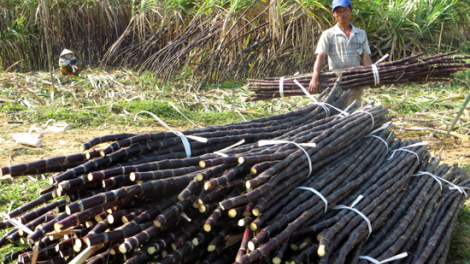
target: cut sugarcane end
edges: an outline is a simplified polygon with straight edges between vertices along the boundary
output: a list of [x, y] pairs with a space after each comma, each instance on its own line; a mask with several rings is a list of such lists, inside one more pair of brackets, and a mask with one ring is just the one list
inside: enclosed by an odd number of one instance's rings
[[81, 247], [77, 247], [75, 244], [73, 247], [74, 252], [80, 252], [81, 251]]
[[107, 217], [107, 219], [109, 223], [109, 224], [113, 224], [115, 220], [113, 215], [111, 214], [110, 213]]
[[76, 247], [81, 249], [82, 245], [82, 240], [81, 239], [77, 239], [75, 242], [74, 246], [76, 246]]
[[200, 205], [199, 207], [199, 211], [202, 213], [206, 212], [207, 209], [205, 205]]
[[49, 184], [54, 184], [55, 182], [54, 178], [53, 177], [49, 177], [48, 180]]
[[282, 259], [278, 257], [274, 257], [272, 260], [273, 263], [276, 264], [280, 264], [282, 261]]
[[251, 223], [250, 224], [250, 230], [254, 232], [255, 231], [257, 230], [257, 224], [253, 222]]
[[215, 250], [216, 248], [216, 246], [214, 245], [209, 245], [207, 250], [209, 251], [207, 252], [211, 252]]
[[165, 250], [163, 250], [162, 253], [162, 258], [166, 257], [168, 254], [169, 253]]
[[195, 177], [196, 181], [202, 181], [204, 178], [205, 177], [201, 174], [199, 174]]
[[153, 255], [156, 251], [155, 247], [152, 246], [147, 248], [147, 252], [149, 255]]
[[248, 247], [250, 251], [254, 251], [255, 249], [255, 244], [251, 241], [248, 242]]
[[163, 225], [157, 220], [156, 220], [153, 222], [156, 227], [160, 227]]
[[293, 244], [291, 244], [290, 247], [292, 250], [297, 251], [299, 250], [299, 247], [297, 245]]
[[257, 173], [257, 172], [256, 168], [253, 167], [250, 169], [250, 173], [254, 175], [258, 174]]
[[136, 181], [136, 176], [134, 172], [133, 172], [131, 173], [130, 174], [130, 180], [132, 181]]
[[88, 228], [94, 226], [94, 225], [93, 221], [86, 221], [85, 224], [86, 228]]
[[85, 149], [84, 145], [80, 145], [79, 150], [81, 151], [79, 152], [84, 152], [85, 150]]
[[205, 225], [203, 227], [206, 232], [210, 232], [211, 230], [211, 225], [207, 224], [203, 224]]
[[251, 185], [250, 181], [246, 181], [246, 185], [245, 183], [247, 189], [251, 189]]
[[88, 247], [91, 247], [91, 242], [89, 238], [84, 238], [84, 240]]
[[107, 155], [103, 152], [105, 151], [100, 151], [100, 155], [103, 157], [105, 157]]
[[117, 253], [115, 249], [113, 248], [112, 247], [109, 251], [110, 254], [112, 255], [116, 255]]
[[252, 214], [257, 217], [258, 216], [260, 215], [260, 212], [258, 208], [254, 208], [253, 210], [252, 208]]
[[192, 243], [194, 246], [198, 246], [199, 245], [199, 241], [198, 238], [194, 238], [192, 241]]
[[318, 234], [317, 237], [317, 241], [320, 242], [323, 237], [323, 234]]
[[319, 257], [323, 257], [324, 256], [326, 252], [325, 251], [325, 245], [320, 245], [317, 251]]
[[123, 254], [127, 253], [127, 248], [126, 248], [124, 243], [119, 246], [119, 251]]
[[96, 215], [94, 218], [97, 223], [98, 221], [98, 223], [104, 220], [100, 215]]
[[240, 219], [238, 222], [238, 226], [242, 227], [245, 226], [245, 220], [244, 219]]
[[175, 243], [172, 243], [171, 246], [171, 247], [174, 252], [177, 248]]
[[200, 167], [204, 168], [206, 165], [204, 161], [200, 161], [199, 164]]
[[238, 160], [239, 164], [243, 164], [245, 161], [246, 160], [242, 157], [239, 157]]
[[184, 201], [185, 199], [183, 196], [179, 195], [177, 197], [179, 201]]
[[234, 209], [230, 209], [228, 212], [229, 217], [231, 218], [235, 218], [237, 215], [237, 211]]
[[243, 214], [244, 217], [247, 217], [252, 215], [253, 214], [249, 211], [244, 211]]
[[60, 232], [62, 227], [63, 227], [63, 225], [58, 223], [56, 223], [55, 222], [54, 227], [55, 232], [59, 233]]
[[206, 190], [206, 191], [211, 189], [211, 185], [210, 182], [206, 182], [205, 184], [204, 182], [204, 190]]

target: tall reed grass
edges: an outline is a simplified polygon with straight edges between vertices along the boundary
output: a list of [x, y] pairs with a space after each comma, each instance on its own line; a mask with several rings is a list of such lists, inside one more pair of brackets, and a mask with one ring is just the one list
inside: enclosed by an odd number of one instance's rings
[[[330, 9], [331, 0], [126, 0], [102, 0], [98, 1], [70, 0], [0, 0], [0, 66], [3, 70], [10, 69], [27, 71], [47, 68], [47, 49], [52, 50], [53, 58], [57, 58], [63, 48], [73, 49], [80, 59], [88, 66], [109, 66], [154, 71], [157, 78], [165, 81], [191, 77], [202, 83], [231, 79], [256, 78], [310, 71], [314, 61], [314, 49], [321, 32], [335, 24]], [[468, 46], [469, 37], [466, 33], [470, 28], [470, 3], [465, 0], [353, 0], [354, 25], [367, 30], [374, 58], [378, 58], [388, 52], [392, 61], [419, 51], [434, 53]], [[42, 1], [46, 1], [47, 11], [42, 13]], [[46, 37], [50, 39], [51, 47], [46, 47]], [[48, 28], [49, 36], [44, 35], [44, 27]]]

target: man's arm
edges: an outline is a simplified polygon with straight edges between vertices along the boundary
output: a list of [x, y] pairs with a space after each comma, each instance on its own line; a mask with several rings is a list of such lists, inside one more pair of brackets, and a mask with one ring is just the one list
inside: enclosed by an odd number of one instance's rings
[[309, 85], [309, 92], [314, 93], [320, 93], [322, 89], [321, 90], [320, 76], [321, 70], [327, 57], [327, 55], [323, 53], [319, 53], [317, 56], [314, 66], [313, 71], [312, 79]]
[[369, 66], [373, 64], [371, 58], [370, 59], [370, 54], [364, 53], [361, 56], [362, 62], [362, 66]]

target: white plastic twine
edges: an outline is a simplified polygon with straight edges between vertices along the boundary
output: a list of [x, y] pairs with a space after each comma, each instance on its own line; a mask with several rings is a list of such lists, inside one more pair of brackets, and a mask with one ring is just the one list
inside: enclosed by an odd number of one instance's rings
[[278, 140], [261, 140], [259, 141], [258, 142], [259, 146], [273, 145], [280, 144], [293, 144], [302, 150], [307, 157], [309, 166], [309, 173], [307, 177], [309, 177], [312, 171], [312, 163], [309, 155], [305, 149], [302, 147], [316, 147], [316, 144], [314, 143], [297, 143], [292, 141]]
[[334, 106], [326, 103], [320, 102], [317, 101], [308, 91], [296, 80], [294, 80], [294, 83], [299, 86], [304, 93], [311, 99], [313, 104], [321, 106], [324, 110], [325, 110], [327, 118], [330, 114], [330, 111], [328, 107], [330, 107], [336, 110], [345, 116], [349, 116], [349, 112], [348, 114], [347, 112], [337, 108]]
[[207, 143], [207, 138], [206, 138], [195, 136], [187, 135], [186, 137], [183, 133], [174, 130], [170, 127], [162, 120], [159, 117], [152, 113], [147, 111], [140, 111], [135, 115], [134, 122], [139, 114], [144, 113], [148, 114], [155, 118], [160, 124], [176, 135], [181, 138], [186, 154], [188, 158], [191, 157], [191, 148], [188, 139], [189, 138], [202, 143]]
[[327, 212], [328, 206], [328, 202], [326, 198], [319, 192], [313, 188], [309, 187], [296, 187], [299, 189], [306, 190], [310, 191], [322, 199], [325, 205], [325, 213]]
[[423, 142], [418, 143], [403, 147], [404, 148], [397, 149], [392, 151], [392, 155], [388, 158], [388, 160], [392, 159], [396, 152], [399, 151], [403, 151], [408, 152], [412, 154], [416, 155], [419, 163], [419, 158], [418, 154], [414, 152], [407, 149], [408, 148], [420, 146], [427, 146], [429, 142], [425, 141]]
[[376, 87], [380, 82], [379, 72], [377, 66], [374, 64], [371, 65], [374, 78], [374, 81]]
[[370, 118], [371, 116], [372, 122], [370, 130], [372, 130], [375, 124], [375, 120], [373, 116], [370, 112], [364, 110], [360, 110], [356, 112], [360, 112], [364, 113], [369, 114]]
[[375, 63], [373, 64], [378, 64], [389, 57], [389, 54], [387, 54], [385, 55]]
[[338, 205], [333, 208], [334, 209], [344, 209], [351, 210], [355, 212], [365, 220], [368, 226], [369, 232], [369, 234], [366, 239], [368, 239], [368, 238], [372, 232], [372, 228], [370, 220], [361, 212], [355, 208], [354, 208], [360, 201], [363, 197], [362, 195], [359, 195], [357, 199], [351, 204], [351, 206]]
[[240, 145], [244, 143], [245, 141], [243, 138], [242, 140], [230, 146], [223, 149], [219, 150], [215, 152], [212, 153], [215, 154], [219, 155], [223, 157], [228, 157], [228, 155], [224, 153], [222, 152], [224, 152], [235, 147]]
[[279, 83], [279, 89], [280, 97], [283, 98], [284, 98], [284, 92], [283, 94], [284, 88], [284, 81], [285, 77], [281, 77]]
[[403, 252], [405, 253], [402, 253], [393, 257], [380, 261], [377, 260], [371, 257], [365, 256], [360, 256], [359, 259], [362, 259], [367, 260], [375, 264], [380, 264], [389, 262], [400, 259], [404, 258], [408, 256], [407, 252]]
[[386, 141], [380, 137], [375, 135], [371, 135], [379, 131], [386, 129], [389, 126], [387, 125], [383, 125], [382, 127], [378, 128], [371, 132], [366, 136], [364, 137], [372, 137], [376, 138], [380, 140], [386, 145], [387, 151], [388, 153], [389, 147]]
[[449, 188], [451, 189], [455, 189], [459, 191], [459, 192], [463, 194], [467, 197], [467, 195], [463, 188], [459, 186], [454, 184], [451, 182], [433, 174], [428, 172], [423, 171], [419, 171], [415, 174], [411, 176], [421, 176], [426, 175], [430, 176], [439, 183], [441, 189], [442, 191], [442, 182], [445, 182], [452, 186]]

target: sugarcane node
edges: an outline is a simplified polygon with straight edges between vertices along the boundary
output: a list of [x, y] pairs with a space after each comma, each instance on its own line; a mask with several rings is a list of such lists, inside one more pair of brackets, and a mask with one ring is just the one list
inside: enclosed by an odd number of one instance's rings
[[250, 230], [252, 231], [256, 231], [258, 228], [256, 223], [252, 222], [249, 226], [250, 226]]
[[255, 216], [259, 216], [260, 214], [260, 212], [258, 208], [253, 208], [252, 210], [252, 214]]
[[211, 185], [210, 182], [206, 182], [205, 184], [204, 182], [204, 190], [206, 190], [206, 191], [211, 189]]
[[119, 247], [119, 251], [123, 254], [127, 253], [128, 251], [125, 245], [125, 243], [121, 244]]
[[244, 157], [239, 157], [238, 160], [239, 164], [243, 164], [245, 161]]
[[211, 230], [211, 225], [207, 224], [203, 224], [205, 225], [203, 227], [206, 232], [210, 232]]
[[320, 245], [317, 251], [318, 256], [321, 257], [325, 256], [326, 252], [326, 246], [324, 245]]
[[199, 164], [200, 167], [205, 168], [206, 164], [204, 161], [200, 161]]
[[253, 214], [249, 211], [244, 211], [242, 215], [245, 217], [251, 216]]
[[136, 181], [136, 176], [134, 172], [133, 172], [131, 173], [130, 174], [130, 180], [132, 181]]

